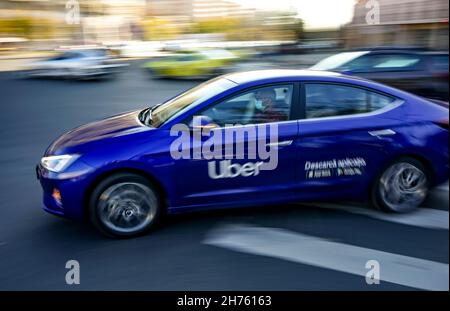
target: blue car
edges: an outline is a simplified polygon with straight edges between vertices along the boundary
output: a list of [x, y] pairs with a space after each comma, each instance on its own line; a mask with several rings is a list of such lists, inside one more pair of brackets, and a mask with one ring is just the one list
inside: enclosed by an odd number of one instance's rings
[[36, 169], [44, 194], [44, 209], [50, 213], [78, 220], [89, 219], [102, 233], [117, 237], [128, 237], [144, 233], [153, 227], [163, 214], [197, 210], [317, 200], [359, 200], [371, 202], [374, 207], [390, 212], [407, 212], [415, 209], [423, 203], [430, 188], [448, 180], [449, 158], [448, 144], [449, 114], [448, 108], [409, 93], [371, 81], [330, 72], [287, 70], [264, 70], [224, 75], [201, 84], [159, 105], [126, 113], [79, 127], [59, 137], [48, 148]]

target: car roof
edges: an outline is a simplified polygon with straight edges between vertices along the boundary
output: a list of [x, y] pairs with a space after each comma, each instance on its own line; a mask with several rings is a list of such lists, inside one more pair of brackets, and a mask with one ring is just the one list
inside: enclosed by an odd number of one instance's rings
[[433, 52], [428, 52], [424, 53], [425, 55], [438, 56], [448, 56], [449, 54], [449, 52], [447, 51], [431, 51]]
[[262, 80], [282, 78], [294, 78], [321, 77], [340, 77], [344, 75], [335, 72], [325, 71], [303, 70], [281, 69], [276, 69], [274, 70], [260, 70], [232, 73], [222, 76], [225, 78], [235, 83], [240, 84], [259, 81]]
[[403, 51], [404, 52], [421, 52], [430, 51], [428, 48], [419, 46], [379, 46], [375, 47], [361, 47], [352, 49], [349, 51], [357, 51], [378, 52], [395, 51], [399, 52]]

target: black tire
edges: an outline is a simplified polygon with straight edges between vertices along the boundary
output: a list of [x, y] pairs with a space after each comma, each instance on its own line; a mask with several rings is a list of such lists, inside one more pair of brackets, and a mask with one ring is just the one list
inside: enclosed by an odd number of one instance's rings
[[[372, 205], [377, 208], [386, 212], [401, 213], [405, 213], [410, 212], [418, 208], [426, 199], [430, 186], [430, 175], [422, 163], [415, 159], [408, 157], [402, 157], [389, 165], [379, 174], [372, 187]], [[417, 177], [405, 178], [411, 174], [417, 174]], [[404, 198], [402, 203], [402, 196]]]
[[149, 78], [155, 80], [163, 80], [165, 77], [161, 75], [155, 70], [151, 68], [145, 68], [144, 70], [149, 74]]
[[[139, 175], [130, 173], [119, 173], [108, 177], [103, 180], [96, 186], [91, 195], [89, 201], [89, 212], [91, 221], [96, 228], [102, 233], [110, 237], [119, 237], [124, 238], [137, 236], [145, 233], [155, 226], [160, 218], [162, 208], [161, 201], [156, 189], [148, 179]], [[119, 193], [122, 197], [118, 198]], [[133, 222], [137, 225], [132, 226]], [[145, 200], [141, 204], [141, 200]]]

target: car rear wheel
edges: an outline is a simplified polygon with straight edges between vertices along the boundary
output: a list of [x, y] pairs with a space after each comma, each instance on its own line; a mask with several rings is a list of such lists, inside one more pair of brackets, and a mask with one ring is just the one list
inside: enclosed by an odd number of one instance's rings
[[133, 174], [124, 173], [111, 176], [100, 182], [93, 192], [90, 199], [90, 214], [93, 224], [103, 233], [109, 236], [120, 237], [129, 237], [141, 234], [152, 228], [159, 218], [161, 207], [160, 201], [157, 193], [151, 183], [145, 178], [141, 176]]
[[375, 206], [385, 211], [391, 212], [402, 213], [408, 212], [416, 209], [423, 203], [426, 198], [429, 188], [429, 180], [427, 172], [423, 165], [417, 160], [410, 158], [402, 158], [386, 168], [375, 183], [373, 190], [373, 202]]

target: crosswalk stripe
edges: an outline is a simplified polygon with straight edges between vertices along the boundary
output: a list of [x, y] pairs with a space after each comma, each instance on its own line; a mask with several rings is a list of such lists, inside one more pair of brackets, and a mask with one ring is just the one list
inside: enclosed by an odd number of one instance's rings
[[447, 211], [428, 208], [420, 208], [415, 211], [403, 214], [387, 213], [368, 208], [330, 203], [309, 203], [301, 205], [332, 209], [357, 214], [362, 215], [381, 220], [386, 221], [408, 225], [432, 229], [449, 230], [449, 212]]
[[204, 241], [205, 244], [241, 252], [283, 259], [290, 261], [363, 276], [362, 286], [368, 286], [367, 289], [372, 289], [365, 283], [365, 276], [369, 271], [366, 267], [366, 263], [370, 260], [377, 260], [380, 265], [380, 280], [415, 288], [429, 290], [449, 290], [449, 268], [448, 264], [437, 262], [366, 248], [335, 242], [282, 229], [273, 228], [253, 227], [246, 225], [228, 225], [219, 227], [209, 232]]

